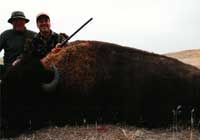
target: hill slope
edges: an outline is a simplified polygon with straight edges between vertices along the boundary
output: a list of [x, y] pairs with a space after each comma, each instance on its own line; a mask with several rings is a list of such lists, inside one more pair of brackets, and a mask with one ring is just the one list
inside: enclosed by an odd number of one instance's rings
[[165, 54], [163, 54], [169, 57], [175, 58], [185, 63], [193, 65], [199, 68], [200, 68], [200, 49], [196, 49], [192, 50], [186, 50], [178, 52], [171, 53]]

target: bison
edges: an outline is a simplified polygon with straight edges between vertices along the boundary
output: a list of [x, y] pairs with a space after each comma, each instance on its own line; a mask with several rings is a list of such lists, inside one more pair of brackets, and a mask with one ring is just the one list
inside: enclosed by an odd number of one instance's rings
[[15, 66], [10, 69], [5, 76], [2, 81], [1, 105], [2, 111], [2, 128], [8, 132], [16, 132], [17, 130], [39, 128], [50, 125], [80, 124], [84, 122], [89, 123], [125, 123], [131, 125], [140, 125], [150, 127], [165, 126], [171, 124], [173, 120], [173, 112], [180, 108], [186, 112], [183, 116], [184, 120], [189, 119], [190, 111], [195, 109], [196, 113], [200, 105], [200, 70], [193, 66], [181, 62], [175, 59], [160, 55], [140, 50], [106, 42], [94, 41], [73, 41], [56, 54], [49, 53], [44, 59], [38, 60], [28, 56]]

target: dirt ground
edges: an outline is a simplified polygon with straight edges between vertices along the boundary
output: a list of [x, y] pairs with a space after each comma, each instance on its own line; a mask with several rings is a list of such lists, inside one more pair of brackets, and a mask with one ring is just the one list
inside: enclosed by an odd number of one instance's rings
[[61, 128], [55, 127], [53, 127], [46, 129], [39, 130], [27, 135], [23, 134], [16, 138], [6, 139], [1, 139], [4, 140], [200, 140], [200, 134], [198, 130], [193, 129], [189, 129], [175, 130], [171, 128], [172, 129], [151, 129], [151, 130], [140, 128], [126, 126], [108, 125], [87, 125], [83, 126], [66, 126]]

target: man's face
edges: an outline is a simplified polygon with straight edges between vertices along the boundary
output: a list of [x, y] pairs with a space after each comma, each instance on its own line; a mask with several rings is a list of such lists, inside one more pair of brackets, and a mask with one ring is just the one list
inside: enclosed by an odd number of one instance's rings
[[19, 19], [21, 18], [17, 19], [13, 19], [12, 22], [12, 23], [14, 30], [19, 31], [24, 31], [25, 30], [25, 26], [26, 22], [24, 19]]
[[50, 20], [46, 17], [44, 17], [37, 20], [37, 26], [40, 31], [41, 32], [46, 33], [44, 32], [49, 32], [50, 30], [50, 25], [51, 27]]

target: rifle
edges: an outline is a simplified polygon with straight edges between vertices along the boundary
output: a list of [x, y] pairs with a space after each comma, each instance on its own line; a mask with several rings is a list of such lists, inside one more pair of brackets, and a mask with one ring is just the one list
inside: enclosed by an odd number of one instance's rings
[[82, 26], [78, 28], [75, 32], [62, 42], [61, 41], [60, 47], [63, 47], [74, 35], [78, 32], [86, 25], [94, 18], [90, 18], [89, 20], [85, 22]]

